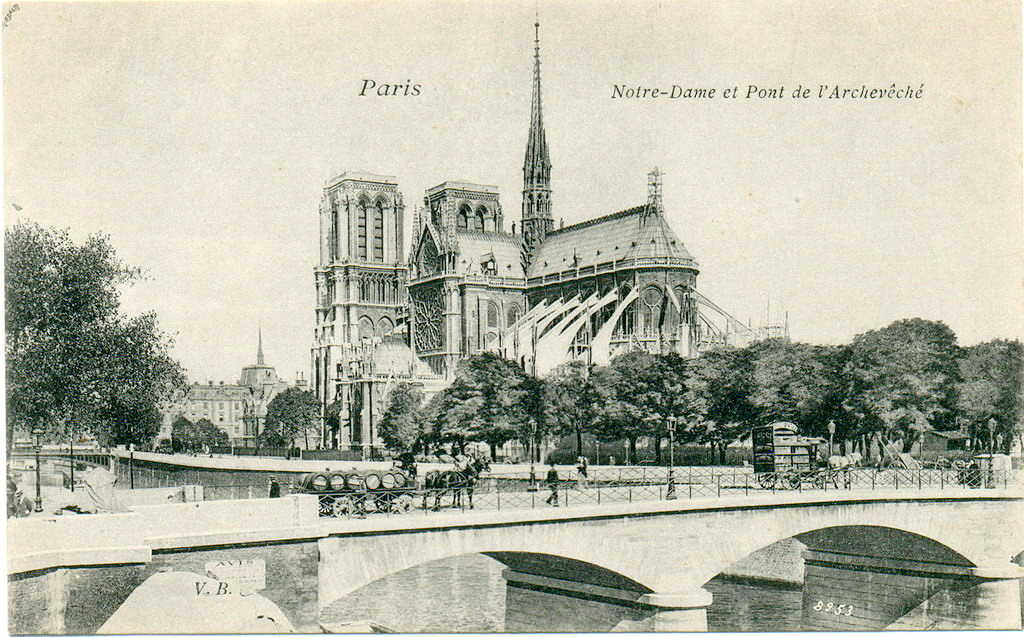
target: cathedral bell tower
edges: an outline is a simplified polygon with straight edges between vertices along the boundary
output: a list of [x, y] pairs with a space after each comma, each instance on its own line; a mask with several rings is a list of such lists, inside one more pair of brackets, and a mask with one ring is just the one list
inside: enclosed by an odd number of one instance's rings
[[537, 247], [553, 228], [550, 179], [551, 164], [543, 125], [540, 71], [539, 40], [539, 20], [535, 24], [535, 48], [530, 126], [523, 167], [522, 216], [522, 246], [524, 267], [528, 266]]

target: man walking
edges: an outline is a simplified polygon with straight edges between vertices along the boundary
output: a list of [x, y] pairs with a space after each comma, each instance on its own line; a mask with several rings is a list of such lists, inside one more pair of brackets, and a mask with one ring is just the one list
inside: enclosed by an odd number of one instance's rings
[[549, 470], [548, 470], [545, 481], [551, 492], [549, 496], [546, 500], [546, 503], [554, 507], [559, 507], [558, 496], [558, 486], [559, 478], [554, 461], [551, 461]]
[[586, 457], [581, 455], [577, 459], [577, 489], [584, 490], [588, 487], [588, 462]]

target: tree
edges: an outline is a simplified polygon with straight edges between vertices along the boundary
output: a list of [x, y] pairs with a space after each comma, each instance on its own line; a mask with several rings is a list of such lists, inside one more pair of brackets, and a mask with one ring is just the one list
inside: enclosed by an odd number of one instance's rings
[[494, 458], [499, 446], [515, 438], [529, 438], [531, 430], [543, 431], [542, 384], [527, 374], [516, 364], [493, 353], [485, 353], [467, 358], [460, 363], [453, 383], [441, 393], [437, 405], [436, 432], [440, 440], [452, 442], [462, 450], [466, 441], [481, 441], [489, 444]]
[[62, 440], [88, 432], [103, 440], [145, 444], [152, 438], [147, 420], [154, 407], [185, 386], [183, 369], [168, 355], [172, 340], [160, 330], [152, 313], [130, 318], [120, 313], [119, 289], [141, 277], [141, 271], [122, 264], [105, 235], [93, 235], [80, 244], [73, 243], [66, 231], [44, 228], [32, 223], [21, 223], [5, 231], [5, 278], [8, 441], [15, 430], [26, 431], [41, 426], [49, 439]]
[[228, 446], [229, 440], [228, 434], [209, 420], [205, 418], [201, 418], [194, 425], [196, 433], [195, 436], [198, 443], [198, 450], [203, 450], [208, 447]]
[[575, 435], [576, 455], [583, 456], [583, 434], [594, 429], [599, 409], [600, 396], [591, 378], [590, 370], [584, 361], [574, 360], [558, 366], [545, 378], [544, 391], [545, 414], [550, 427], [560, 435]]
[[[666, 364], [668, 359], [641, 351], [633, 351], [614, 358], [608, 368], [597, 368], [593, 376], [596, 389], [601, 398], [595, 432], [601, 441], [611, 441], [625, 438], [628, 442], [629, 454], [628, 462], [636, 461], [636, 442], [643, 436], [653, 436], [657, 441], [663, 436], [667, 417], [678, 412], [676, 403], [683, 390], [681, 377], [674, 373], [675, 367]], [[655, 445], [660, 457], [660, 445]]]
[[[263, 439], [269, 442], [275, 438], [291, 447], [300, 435], [304, 437], [305, 447], [309, 449], [308, 438], [308, 431], [318, 429], [320, 409], [319, 404], [312, 392], [295, 387], [290, 387], [276, 395], [268, 405], [264, 429], [265, 435]], [[280, 446], [269, 443], [268, 446]]]
[[172, 438], [171, 443], [172, 451], [179, 452], [189, 452], [194, 453], [203, 451], [207, 447], [227, 446], [229, 442], [228, 434], [206, 418], [202, 418], [194, 423], [180, 414], [172, 423]]
[[340, 438], [341, 420], [341, 416], [344, 405], [341, 400], [336, 399], [327, 405], [324, 411], [324, 424], [325, 428], [328, 432], [328, 440], [322, 442], [325, 447], [329, 445], [333, 448], [337, 448], [338, 442]]
[[156, 405], [144, 405], [132, 410], [120, 408], [112, 410], [112, 414], [108, 417], [109, 427], [101, 429], [97, 437], [100, 444], [105, 446], [139, 444], [144, 445], [155, 439], [160, 430], [162, 415]]
[[1009, 453], [1014, 439], [1023, 444], [1021, 429], [1024, 418], [1024, 400], [1022, 382], [1024, 375], [1024, 346], [1019, 342], [999, 339], [965, 348], [963, 357], [959, 362], [961, 381], [957, 386], [958, 400], [957, 405], [961, 421], [973, 441], [972, 448], [990, 448], [1002, 453]]
[[849, 384], [844, 405], [854, 419], [856, 430], [875, 438], [884, 449], [908, 449], [924, 431], [955, 429], [956, 384], [959, 380], [957, 361], [959, 354], [955, 334], [944, 323], [916, 318], [897, 321], [884, 328], [856, 336], [851, 344], [849, 357], [844, 370]]
[[844, 386], [841, 376], [843, 361], [837, 348], [786, 342], [780, 339], [772, 339], [753, 344], [750, 348], [752, 356], [752, 394], [749, 400], [757, 410], [756, 421], [760, 424], [769, 424], [779, 421], [787, 421], [798, 425], [804, 435], [828, 436], [828, 421], [837, 421], [837, 432], [841, 441], [849, 428], [842, 426], [846, 421], [840, 408]]
[[758, 413], [751, 400], [754, 389], [752, 367], [752, 353], [750, 349], [739, 349], [731, 347], [721, 347], [710, 350], [688, 363], [686, 369], [686, 391], [691, 417], [688, 436], [710, 446], [713, 455], [717, 449], [720, 463], [724, 463], [727, 445], [748, 436]]
[[390, 449], [398, 451], [413, 450], [419, 443], [424, 433], [423, 394], [418, 387], [411, 383], [401, 382], [394, 386], [389, 395], [387, 406], [380, 419], [378, 426], [378, 432], [385, 445]]

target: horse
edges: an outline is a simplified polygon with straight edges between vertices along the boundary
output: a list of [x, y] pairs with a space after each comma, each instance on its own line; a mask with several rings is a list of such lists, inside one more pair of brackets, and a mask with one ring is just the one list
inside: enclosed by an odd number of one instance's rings
[[470, 459], [464, 467], [458, 470], [430, 471], [424, 476], [424, 486], [426, 490], [424, 494], [423, 507], [427, 507], [427, 492], [434, 489], [435, 495], [433, 510], [439, 510], [442, 497], [448, 492], [452, 493], [452, 507], [461, 506], [463, 490], [467, 496], [469, 508], [473, 508], [472, 496], [475, 484], [482, 473], [490, 470], [489, 461], [484, 457], [475, 457]]
[[854, 452], [847, 455], [833, 455], [828, 458], [828, 464], [831, 469], [849, 469], [859, 466], [863, 458], [859, 452]]
[[849, 470], [860, 466], [863, 459], [862, 455], [858, 452], [854, 452], [846, 455], [833, 455], [828, 458], [828, 475], [834, 487], [839, 488], [838, 477], [841, 473], [843, 477], [844, 487], [849, 488], [851, 480]]

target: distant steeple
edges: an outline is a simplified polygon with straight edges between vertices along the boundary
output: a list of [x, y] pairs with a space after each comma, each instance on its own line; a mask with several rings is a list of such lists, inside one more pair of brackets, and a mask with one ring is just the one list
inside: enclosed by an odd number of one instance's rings
[[262, 330], [260, 325], [258, 331], [258, 344], [257, 359], [256, 364], [260, 366], [266, 365], [265, 364], [264, 356], [262, 346]]
[[535, 44], [530, 123], [523, 167], [522, 219], [523, 255], [524, 265], [529, 263], [536, 248], [553, 228], [553, 220], [551, 212], [551, 198], [550, 177], [551, 165], [543, 123], [540, 68], [539, 39], [539, 17], [535, 23]]

